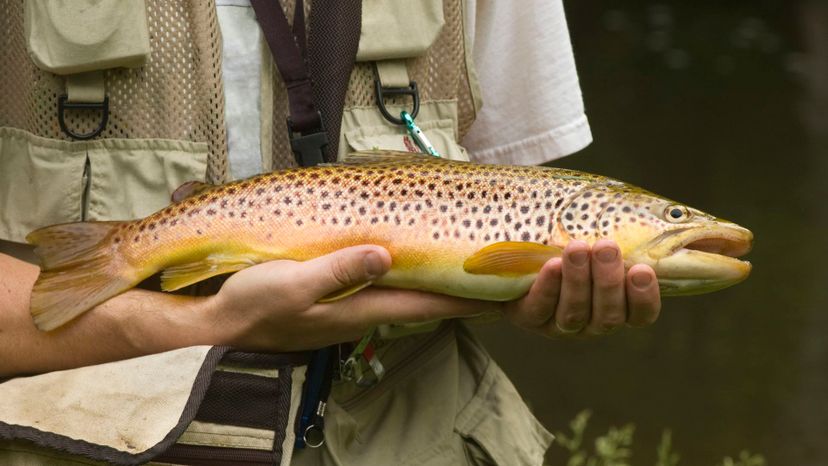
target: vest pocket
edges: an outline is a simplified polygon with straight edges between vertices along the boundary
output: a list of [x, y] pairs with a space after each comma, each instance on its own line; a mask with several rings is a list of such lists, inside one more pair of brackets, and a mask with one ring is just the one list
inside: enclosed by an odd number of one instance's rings
[[467, 459], [471, 465], [478, 466], [542, 464], [544, 456], [554, 437], [538, 422], [507, 377], [495, 363], [491, 362], [486, 368], [475, 394], [469, 403], [458, 414], [454, 430], [465, 439], [465, 447]]
[[[413, 152], [421, 152], [404, 128], [398, 128], [396, 132], [384, 126], [374, 126], [361, 128], [349, 131], [345, 135], [349, 148], [356, 151], [364, 151], [380, 149]], [[452, 133], [452, 122], [448, 120], [440, 120], [417, 124], [427, 136], [432, 144], [442, 157], [453, 160], [469, 160], [465, 150], [455, 142]]]
[[362, 8], [362, 25], [357, 61], [372, 61], [390, 59], [415, 57], [423, 54], [436, 39], [445, 23], [442, 0], [364, 0]]
[[146, 216], [170, 204], [170, 194], [179, 186], [188, 181], [205, 181], [207, 166], [207, 144], [186, 141], [151, 139], [110, 139], [74, 142], [42, 138], [22, 130], [10, 128], [0, 128], [0, 239], [24, 243], [26, 235], [35, 229], [50, 225], [88, 220], [127, 220]]
[[109, 139], [90, 146], [88, 151], [89, 171], [88, 199], [86, 205], [86, 220], [124, 220], [144, 217], [170, 204], [170, 194], [186, 181], [205, 181], [207, 168], [207, 144], [184, 141], [151, 139]]
[[[393, 150], [413, 152], [421, 152], [408, 134], [404, 126], [392, 124], [383, 117], [375, 106], [369, 107], [356, 107], [345, 110], [342, 121], [342, 138], [339, 145], [339, 160], [343, 159], [349, 152], [371, 150]], [[457, 143], [457, 103], [453, 100], [427, 102], [421, 105], [420, 112], [416, 122], [442, 157], [453, 160], [469, 161], [469, 159], [465, 149]], [[386, 108], [395, 115], [407, 108], [403, 105], [389, 104]]]
[[85, 1], [58, 2], [51, 0], [27, 0], [25, 4], [25, 30], [28, 49], [32, 59], [40, 69], [58, 74], [71, 74], [117, 67], [134, 67], [143, 65], [150, 52], [148, 26], [144, 1], [100, 0], [93, 2]]
[[25, 237], [30, 231], [49, 224], [76, 222], [82, 219], [82, 203], [86, 157], [85, 148], [73, 143], [42, 138], [21, 130], [9, 128], [0, 128], [0, 238], [17, 242], [25, 242]]

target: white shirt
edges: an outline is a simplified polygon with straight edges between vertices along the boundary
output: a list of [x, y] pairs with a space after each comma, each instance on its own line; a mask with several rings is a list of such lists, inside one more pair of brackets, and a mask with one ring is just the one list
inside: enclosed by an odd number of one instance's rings
[[[573, 153], [587, 146], [592, 140], [579, 85], [567, 26], [561, 0], [466, 0], [466, 28], [481, 89], [484, 105], [469, 133], [462, 142], [474, 161], [507, 164], [539, 164]], [[262, 48], [261, 33], [248, 0], [217, 0], [219, 21], [223, 38], [223, 71], [230, 168], [233, 178], [243, 178], [261, 172], [259, 94]]]

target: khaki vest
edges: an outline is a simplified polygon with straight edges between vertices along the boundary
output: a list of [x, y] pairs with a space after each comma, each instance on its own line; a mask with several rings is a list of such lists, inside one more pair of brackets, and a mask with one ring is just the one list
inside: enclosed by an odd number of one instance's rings
[[[224, 101], [221, 78], [221, 38], [213, 0], [145, 0], [150, 55], [142, 66], [107, 68], [102, 74], [110, 111], [108, 124], [99, 137], [88, 141], [74, 141], [61, 131], [57, 116], [57, 101], [66, 88], [65, 77], [38, 68], [28, 43], [26, 13], [23, 0], [0, 0], [0, 15], [9, 29], [0, 34], [0, 240], [23, 242], [27, 232], [46, 225], [87, 220], [119, 220], [146, 216], [168, 204], [171, 192], [186, 181], [197, 180], [220, 183], [228, 180]], [[292, 429], [305, 367], [284, 363], [263, 367], [236, 364], [226, 359], [226, 349], [198, 347], [103, 365], [17, 379], [0, 384], [0, 456], [23, 463], [44, 454], [45, 448], [69, 453], [66, 464], [93, 463], [86, 458], [128, 464], [150, 459], [176, 441], [181, 445], [209, 445], [248, 450], [279, 451], [279, 463], [289, 464], [294, 439]], [[387, 122], [378, 111], [374, 94], [375, 65], [393, 83], [418, 82], [422, 108], [416, 121], [439, 151], [450, 158], [466, 158], [458, 143], [473, 121], [480, 104], [464, 31], [462, 0], [363, 1], [363, 31], [358, 61], [350, 77], [338, 153], [375, 148], [406, 149], [405, 128]], [[261, 383], [272, 387], [286, 403], [279, 422], [288, 427], [286, 432], [255, 426], [226, 426], [218, 419], [199, 420], [195, 413], [211, 381], [256, 376]], [[288, 96], [271, 59], [266, 55], [262, 75], [262, 151], [265, 171], [296, 165], [285, 131]], [[72, 110], [67, 124], [80, 134], [96, 127], [101, 116], [96, 111]], [[385, 51], [376, 37], [382, 37], [390, 29], [411, 40]], [[395, 114], [411, 105], [407, 98], [391, 98], [384, 103]], [[293, 17], [291, 0], [281, 0], [289, 19]], [[414, 16], [416, 28], [405, 33]], [[162, 380], [156, 384], [140, 383], [147, 380]], [[63, 464], [58, 455], [51, 464]]]
[[[89, 220], [122, 220], [146, 216], [168, 204], [171, 192], [186, 181], [197, 180], [220, 183], [228, 180], [224, 100], [221, 77], [221, 38], [213, 0], [146, 1], [150, 55], [144, 66], [133, 68], [111, 68], [102, 72], [110, 109], [108, 124], [99, 137], [90, 141], [74, 141], [61, 131], [57, 116], [58, 97], [65, 93], [65, 77], [39, 69], [32, 57], [26, 39], [23, 1], [0, 0], [0, 14], [11, 27], [0, 36], [0, 221], [0, 239], [22, 242], [29, 231], [51, 224]], [[374, 95], [374, 63], [390, 63], [393, 69], [407, 71], [410, 79], [418, 83], [422, 104], [417, 122], [436, 146], [451, 157], [464, 157], [457, 143], [469, 128], [480, 104], [465, 40], [461, 0], [428, 0], [413, 2], [365, 1], [363, 23], [382, 26], [396, 20], [394, 15], [419, 16], [420, 3], [437, 13], [429, 17], [433, 34], [421, 33], [430, 44], [417, 56], [390, 55], [393, 60], [383, 60], [382, 50], [359, 50], [372, 60], [357, 63], [351, 76], [340, 139], [340, 152], [376, 148], [403, 148], [404, 129], [386, 121], [378, 112]], [[288, 96], [268, 54], [263, 72], [261, 104], [263, 127], [262, 146], [265, 171], [296, 165], [285, 130]], [[101, 119], [98, 111], [68, 110], [68, 125], [79, 134], [91, 131]], [[405, 98], [387, 99], [386, 106], [397, 111], [411, 105]], [[291, 0], [282, 0], [289, 18], [293, 17]], [[394, 8], [379, 8], [384, 4], [400, 4]], [[362, 38], [371, 37], [370, 26]]]

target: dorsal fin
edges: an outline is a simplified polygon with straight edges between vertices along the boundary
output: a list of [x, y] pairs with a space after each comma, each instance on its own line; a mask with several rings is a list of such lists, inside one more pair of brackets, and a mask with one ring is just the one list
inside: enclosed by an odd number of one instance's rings
[[198, 181], [188, 181], [177, 188], [171, 195], [171, 201], [175, 203], [179, 202], [186, 198], [191, 197], [216, 188], [217, 186]]

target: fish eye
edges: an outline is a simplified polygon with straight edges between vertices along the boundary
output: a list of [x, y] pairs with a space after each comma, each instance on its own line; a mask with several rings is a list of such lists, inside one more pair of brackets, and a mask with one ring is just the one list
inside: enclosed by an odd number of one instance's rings
[[678, 205], [673, 205], [675, 206], [670, 206], [665, 209], [665, 219], [670, 222], [675, 223], [680, 223], [688, 221], [690, 219], [691, 215], [690, 211], [684, 206]]

